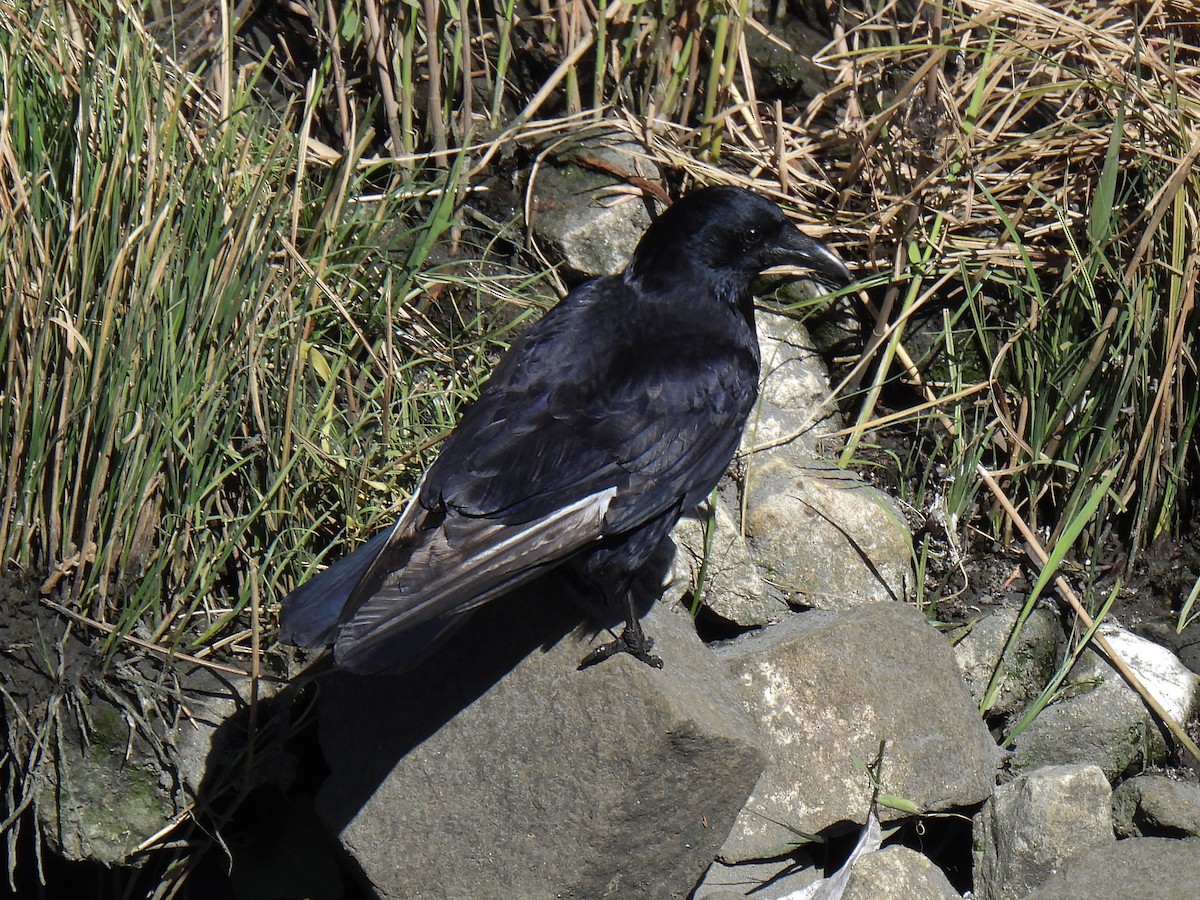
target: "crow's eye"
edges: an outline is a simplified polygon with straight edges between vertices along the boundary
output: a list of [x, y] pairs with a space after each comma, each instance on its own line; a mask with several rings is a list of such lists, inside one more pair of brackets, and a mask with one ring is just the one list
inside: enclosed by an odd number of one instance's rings
[[745, 229], [741, 235], [741, 243], [744, 248], [748, 249], [757, 245], [760, 241], [763, 233], [763, 228], [756, 226], [752, 226]]

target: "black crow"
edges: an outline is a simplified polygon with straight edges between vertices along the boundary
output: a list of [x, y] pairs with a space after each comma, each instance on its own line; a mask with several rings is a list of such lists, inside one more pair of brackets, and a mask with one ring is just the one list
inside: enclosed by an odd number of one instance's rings
[[411, 667], [474, 608], [560, 565], [599, 593], [610, 608], [623, 600], [627, 625], [620, 638], [595, 649], [581, 666], [625, 651], [654, 666], [661, 666], [640, 626], [630, 594], [633, 579], [681, 515], [707, 498], [730, 463], [757, 395], [760, 365], [750, 281], [769, 267], [801, 266], [840, 286], [853, 278], [832, 252], [791, 225], [776, 204], [741, 188], [718, 186], [695, 190], [670, 207], [645, 231], [624, 273], [584, 282], [514, 341], [427, 471], [398, 522], [300, 587], [282, 601], [280, 639], [311, 648], [331, 648], [337, 667], [359, 673]]

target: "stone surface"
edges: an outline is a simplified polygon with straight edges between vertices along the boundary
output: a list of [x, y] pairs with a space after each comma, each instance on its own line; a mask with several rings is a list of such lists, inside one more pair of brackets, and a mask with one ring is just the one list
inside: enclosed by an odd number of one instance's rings
[[807, 855], [801, 854], [801, 863], [790, 857], [778, 860], [758, 861], [732, 865], [715, 861], [688, 900], [721, 900], [732, 897], [742, 898], [768, 896], [774, 898], [785, 897], [790, 893], [808, 888], [821, 880], [821, 872]]
[[761, 99], [781, 97], [793, 102], [810, 98], [828, 89], [830, 76], [826, 69], [815, 63], [813, 59], [828, 42], [828, 36], [798, 19], [788, 17], [780, 21], [777, 14], [778, 5], [760, 2], [752, 5], [763, 8], [754, 14], [757, 21], [770, 24], [771, 31], [777, 40], [772, 40], [756, 29], [745, 29], [745, 40], [751, 57], [756, 63], [752, 68], [756, 90]]
[[[561, 260], [566, 274], [576, 280], [597, 275], [616, 274], [624, 269], [639, 239], [651, 220], [645, 204], [637, 195], [601, 196], [619, 182], [614, 176], [567, 161], [560, 165], [547, 164], [540, 167], [532, 184], [534, 207], [531, 226], [535, 235], [552, 257]], [[577, 148], [576, 153], [599, 158], [616, 169], [658, 181], [658, 169], [637, 144], [594, 141]]]
[[1109, 624], [1104, 624], [1099, 628], [1112, 650], [1133, 672], [1152, 697], [1179, 723], [1186, 723], [1200, 708], [1200, 676], [1189, 670], [1171, 650], [1150, 640]]
[[1113, 793], [1113, 813], [1114, 825], [1118, 835], [1139, 837], [1146, 836], [1175, 837], [1200, 836], [1200, 785], [1192, 781], [1183, 781], [1159, 775], [1139, 775], [1121, 784]]
[[1200, 840], [1174, 840], [1159, 838], [1135, 838], [1104, 845], [1096, 845], [1078, 854], [1065, 863], [1063, 870], [1051, 876], [1027, 896], [1028, 900], [1182, 900], [1196, 896], [1200, 878]]
[[841, 900], [956, 900], [961, 896], [953, 887], [943, 872], [927, 858], [914, 850], [901, 846], [890, 846], [861, 857], [854, 865]]
[[267, 783], [287, 788], [295, 775], [295, 759], [282, 748], [290, 724], [285, 715], [275, 714], [276, 704], [270, 704], [273, 715], [266, 715], [266, 702], [279, 693], [280, 683], [261, 679], [256, 688], [261, 713], [256, 730], [257, 740], [252, 767], [247, 766], [246, 725], [251, 695], [251, 679], [201, 669], [187, 675], [185, 681], [188, 715], [172, 732], [169, 739], [180, 778], [190, 794], [195, 795], [204, 781], [219, 771], [222, 779], [239, 789], [250, 789]]
[[1129, 771], [1138, 771], [1167, 759], [1167, 747], [1158, 727], [1140, 697], [1128, 686], [1114, 669], [1095, 652], [1089, 650], [1084, 652], [1067, 677], [1064, 697], [1046, 707], [1013, 742], [1012, 771], [1019, 774], [1049, 765], [1098, 765], [1111, 782]]
[[1111, 848], [1114, 842], [1111, 817], [1111, 790], [1102, 770], [1094, 765], [1046, 766], [999, 787], [975, 819], [974, 890], [979, 900], [1018, 900], [1080, 853], [1094, 847]]
[[759, 402], [748, 423], [742, 439], [743, 453], [788, 438], [786, 442], [759, 452], [773, 456], [783, 456], [802, 463], [815, 455], [819, 441], [841, 426], [840, 418], [831, 402], [828, 371], [804, 326], [791, 317], [759, 310], [756, 317], [761, 359], [760, 392]]
[[[747, 708], [767, 736], [769, 763], [719, 855], [726, 862], [780, 855], [795, 838], [795, 831], [815, 834], [839, 822], [865, 822], [873, 793], [862, 764], [878, 757], [881, 742], [886, 741], [882, 770], [883, 792], [908, 799], [924, 812], [976, 805], [991, 795], [999, 753], [957, 672], [950, 646], [916, 609], [903, 604], [872, 604], [843, 613], [813, 612], [792, 615], [777, 625], [717, 648], [740, 685]], [[895, 810], [881, 810], [885, 818], [899, 818]]]
[[[742, 453], [749, 454], [745, 469], [753, 482], [762, 466], [791, 469], [811, 464], [821, 439], [840, 424], [836, 413], [823, 407], [829, 392], [827, 372], [804, 327], [791, 317], [759, 311], [757, 318], [762, 364], [759, 402], [750, 418], [742, 440]], [[741, 528], [741, 496], [733, 480], [724, 484], [717, 500], [715, 527], [707, 557], [706, 586], [702, 599], [707, 612], [726, 622], [743, 627], [762, 626], [778, 620], [789, 611], [785, 591], [763, 580], [762, 567], [773, 573], [774, 564], [756, 557]], [[706, 508], [683, 518], [672, 534], [682, 552], [677, 563], [688, 567], [680, 573], [694, 585], [705, 557]], [[810, 561], [802, 557], [792, 562], [797, 571], [809, 568]], [[787, 547], [788, 557], [805, 547]], [[817, 553], [825, 553], [825, 548], [818, 544]], [[784, 496], [782, 505], [792, 506]]]
[[[1036, 699], [1055, 672], [1059, 631], [1058, 623], [1048, 609], [1040, 607], [1033, 610], [1023, 625], [1014, 644], [1004, 658], [998, 692], [985, 712], [990, 715], [1010, 715], [1021, 710]], [[1001, 607], [975, 622], [968, 633], [955, 645], [955, 656], [964, 679], [977, 705], [981, 703], [1021, 610], [1014, 607]]]
[[45, 759], [35, 787], [34, 800], [42, 834], [52, 850], [69, 860], [93, 860], [108, 866], [126, 863], [140, 843], [163, 828], [175, 812], [170, 793], [162, 782], [162, 768], [122, 708], [96, 695], [88, 699], [86, 736], [77, 725], [84, 717], [62, 716], [56, 724], [60, 730], [57, 745]]
[[863, 602], [905, 599], [911, 589], [911, 539], [907, 525], [895, 502], [857, 477], [821, 458], [823, 440], [841, 424], [836, 414], [825, 405], [829, 395], [828, 373], [804, 327], [786, 316], [759, 313], [758, 327], [762, 361], [761, 401], [749, 420], [742, 442], [742, 453], [748, 454], [743, 479], [746, 509], [744, 527], [754, 559], [769, 584], [783, 591], [797, 605], [839, 610]]
[[486, 606], [424, 666], [405, 676], [331, 677], [323, 688], [320, 713], [321, 743], [332, 772], [318, 795], [317, 809], [380, 897], [589, 898], [604, 896], [685, 897], [707, 868], [764, 765], [758, 737], [724, 668], [699, 641], [687, 613], [658, 604], [643, 620], [666, 666], [659, 671], [623, 655], [581, 672], [575, 666], [595, 641], [575, 625], [581, 616], [548, 582]]
[[751, 556], [749, 547], [741, 533], [733, 511], [722, 495], [718, 495], [713, 522], [714, 529], [706, 549], [706, 529], [708, 525], [708, 505], [681, 518], [671, 534], [678, 550], [675, 561], [679, 596], [694, 589], [699, 580], [701, 569], [705, 569], [702, 602], [707, 611], [725, 621], [743, 627], [761, 626], [778, 620], [788, 613], [788, 604], [765, 583]]
[[796, 604], [824, 609], [845, 609], [864, 603], [905, 600], [911, 590], [911, 548], [908, 527], [894, 502], [880, 491], [865, 484], [858, 476], [824, 461], [812, 460], [802, 467], [775, 455], [761, 460], [756, 456], [746, 477], [748, 487], [746, 529], [755, 559], [769, 582], [792, 594]]

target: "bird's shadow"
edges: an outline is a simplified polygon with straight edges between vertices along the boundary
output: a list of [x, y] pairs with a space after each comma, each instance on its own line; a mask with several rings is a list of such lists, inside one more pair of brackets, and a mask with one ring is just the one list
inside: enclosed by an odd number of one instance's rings
[[[217, 726], [195, 803], [202, 829], [219, 835], [220, 855], [237, 881], [239, 867], [258, 869], [272, 854], [262, 841], [281, 840], [290, 830], [272, 816], [288, 816], [294, 828], [298, 807], [315, 826], [319, 818], [310, 811], [319, 808], [326, 854], [346, 869], [331, 839], [353, 820], [400, 760], [495, 685], [532, 653], [545, 652], [572, 634], [578, 635], [581, 659], [591, 639], [622, 621], [619, 612], [581, 598], [579, 586], [554, 573], [479, 608], [462, 627], [416, 668], [406, 672], [359, 676], [331, 669], [324, 659], [308, 667], [275, 696], [241, 707]], [[659, 553], [640, 582], [662, 585], [662, 562], [670, 556]], [[634, 592], [642, 615], [656, 598], [654, 590], [639, 589]], [[332, 769], [338, 769], [337, 791], [321, 793], [321, 786]], [[309, 863], [321, 855], [312, 849]]]

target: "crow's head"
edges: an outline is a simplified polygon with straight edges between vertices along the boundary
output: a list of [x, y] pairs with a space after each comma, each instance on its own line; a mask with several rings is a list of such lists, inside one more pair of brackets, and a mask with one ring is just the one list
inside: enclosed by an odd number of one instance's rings
[[730, 186], [715, 186], [692, 191], [662, 213], [641, 239], [627, 270], [627, 276], [654, 290], [668, 290], [685, 278], [704, 277], [718, 294], [741, 300], [748, 292], [752, 278], [775, 266], [794, 266], [812, 271], [819, 280], [839, 287], [854, 280], [844, 264], [820, 242], [808, 237], [787, 221], [781, 209], [774, 203], [750, 191]]

